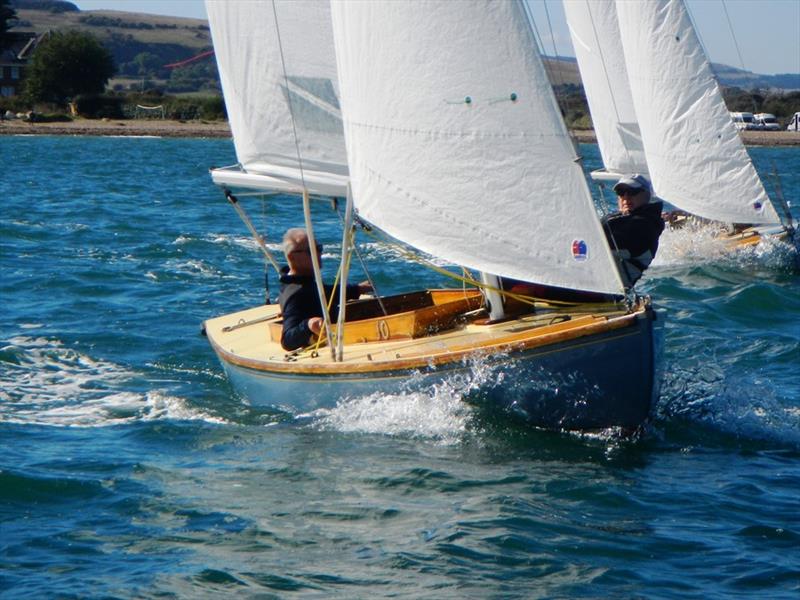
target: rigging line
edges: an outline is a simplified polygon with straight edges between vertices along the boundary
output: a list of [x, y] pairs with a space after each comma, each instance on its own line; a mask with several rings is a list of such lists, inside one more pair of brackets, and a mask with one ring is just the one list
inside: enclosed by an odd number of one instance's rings
[[[267, 234], [266, 204], [266, 194], [261, 194], [261, 211], [262, 229], [264, 232], [263, 238], [266, 242]], [[264, 272], [265, 296], [266, 304], [271, 304], [269, 277], [269, 271], [265, 264]]]
[[[739, 66], [744, 72], [745, 68], [743, 58], [739, 46], [737, 37], [734, 31], [725, 0], [721, 0], [727, 23], [739, 60]], [[752, 94], [750, 95], [753, 107], [753, 113], [758, 110], [755, 99]], [[711, 62], [709, 58], [709, 65]]]
[[255, 228], [246, 212], [240, 205], [237, 198], [227, 188], [224, 192], [225, 196], [234, 208], [241, 219], [255, 240], [265, 257], [277, 272], [280, 273], [280, 267], [268, 249], [264, 240]]
[[556, 76], [555, 77], [559, 86], [565, 86], [565, 78], [563, 75], [562, 66], [556, 45], [556, 42], [548, 7], [547, 0], [543, 0], [543, 5], [545, 10], [546, 18], [550, 34], [554, 52], [555, 67], [554, 72]]
[[[710, 70], [716, 82], [721, 94], [723, 86], [712, 62], [707, 48], [690, 7], [686, 1], [684, 0], [684, 7], [688, 16], [701, 48], [708, 64]], [[733, 30], [732, 24], [724, 0], [720, 0], [724, 10], [729, 30], [739, 58], [740, 64], [740, 68], [744, 71], [744, 66], [742, 56], [739, 50], [737, 39]], [[751, 95], [754, 109], [756, 109], [755, 102]]]
[[[603, 51], [599, 36], [597, 30], [594, 17], [591, 10], [591, 6], [588, 0], [585, 0], [587, 12], [589, 16], [589, 20], [591, 24], [600, 60], [608, 87], [617, 123], [621, 123], [621, 120], [614, 90], [611, 84], [607, 63]], [[627, 144], [622, 140], [624, 149], [628, 160], [628, 164], [634, 164], [633, 158]], [[630, 79], [628, 75], [626, 65], [626, 78], [630, 91]], [[619, 35], [619, 27], [617, 23], [617, 29]], [[621, 45], [621, 38], [619, 42]]]
[[[459, 275], [436, 265], [411, 251], [403, 247], [399, 244], [390, 242], [386, 240], [379, 240], [378, 236], [372, 232], [365, 230], [365, 234], [370, 236], [377, 241], [380, 241], [388, 246], [395, 248], [398, 253], [415, 262], [441, 275], [471, 286], [496, 292], [503, 296], [514, 299], [533, 306], [536, 301], [543, 301], [558, 306], [573, 306], [581, 303], [546, 299], [512, 293], [502, 289], [485, 283], [476, 279], [471, 276]], [[467, 270], [462, 267], [465, 272], [469, 273]]]
[[[532, 37], [538, 53], [539, 61], [550, 83], [551, 91], [550, 99], [556, 114], [560, 115], [560, 120], [563, 127], [563, 134], [561, 136], [566, 137], [571, 143], [576, 163], [582, 159], [579, 152], [577, 140], [567, 126], [564, 117], [568, 111], [562, 109], [554, 87], [547, 71], [544, 59], [545, 54], [544, 49], [544, 45], [532, 12], [532, 8], [527, 0], [521, 1], [528, 25], [528, 32]], [[552, 26], [551, 28], [551, 37], [552, 35]], [[541, 134], [537, 137], [543, 137]]]
[[722, 4], [726, 19], [739, 60], [741, 69], [745, 70], [744, 62], [740, 50], [737, 38], [734, 31], [725, 0], [722, 0], [721, 3]]
[[708, 60], [709, 66], [712, 72], [716, 76], [714, 72], [713, 66], [711, 65], [710, 56], [704, 43], [701, 34], [691, 10], [689, 4], [684, 0], [684, 5], [685, 9], [697, 38], [703, 52], [705, 56]]
[[[322, 281], [321, 269], [318, 256], [312, 249], [316, 247], [316, 242], [312, 226], [308, 188], [305, 181], [303, 163], [300, 150], [297, 129], [289, 87], [289, 83], [279, 25], [275, 0], [272, 0], [272, 8], [281, 63], [287, 94], [287, 104], [289, 111], [298, 163], [303, 191], [303, 210], [314, 275], [321, 306], [325, 306], [325, 294]], [[333, 346], [329, 327], [326, 327], [326, 333], [328, 344], [331, 348], [332, 358], [335, 359]], [[323, 320], [327, 326], [329, 322], [329, 314], [323, 309]]]
[[[388, 316], [388, 312], [376, 287], [362, 255], [358, 247], [355, 242], [355, 223], [358, 217], [354, 215], [354, 223], [350, 230], [351, 244], [352, 248], [373, 291], [384, 316]], [[335, 211], [344, 227], [344, 220], [338, 210], [338, 204]]]
[[294, 115], [291, 94], [289, 90], [289, 83], [282, 43], [275, 0], [272, 0], [272, 7], [276, 33], [284, 80], [286, 88], [286, 96], [292, 125], [293, 135], [302, 185], [305, 190], [306, 184], [304, 176], [304, 172], [303, 163], [299, 146], [299, 142], [297, 133], [296, 122]]
[[544, 45], [540, 34], [537, 27], [535, 19], [533, 18], [532, 9], [527, 1], [523, 1], [522, 4], [530, 26], [532, 30], [534, 35], [534, 39], [540, 56], [544, 56]]
[[333, 346], [330, 324], [330, 314], [327, 308], [326, 293], [323, 282], [320, 260], [321, 258], [315, 250], [317, 246], [312, 225], [310, 203], [308, 190], [304, 187], [303, 192], [303, 212], [310, 257], [312, 261], [312, 269], [323, 318], [328, 345], [331, 349], [331, 357], [335, 362], [335, 349]]
[[773, 160], [772, 163], [773, 188], [777, 203], [784, 214], [784, 218], [781, 221], [788, 231], [791, 238], [795, 235], [795, 228], [789, 205], [784, 196], [781, 181], [775, 164]]
[[[336, 288], [339, 282], [342, 272], [344, 264], [340, 262], [332, 287], [332, 291], [327, 301], [326, 311], [330, 313], [333, 303], [334, 296], [336, 295]], [[322, 325], [322, 329], [314, 345], [314, 349], [318, 350], [321, 344], [323, 330], [327, 330], [327, 320], [325, 320]], [[342, 304], [341, 299], [339, 299], [339, 309], [341, 312]]]

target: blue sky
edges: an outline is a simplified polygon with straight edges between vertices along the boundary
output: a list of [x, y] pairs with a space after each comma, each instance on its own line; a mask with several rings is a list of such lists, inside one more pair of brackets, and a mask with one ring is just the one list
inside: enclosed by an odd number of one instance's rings
[[[712, 61], [764, 74], [785, 73], [800, 73], [800, 0], [723, 0], [710, 0], [686, 0], [703, 42]], [[116, 10], [198, 18], [207, 18], [203, 0], [71, 0], [82, 10]], [[553, 39], [558, 54], [574, 56], [565, 22], [560, 0], [529, 0], [548, 55], [553, 53]], [[552, 23], [554, 36], [550, 36], [546, 18], [545, 3]], [[724, 6], [729, 14], [735, 38], [732, 35], [725, 17]], [[736, 48], [738, 43], [741, 59]]]

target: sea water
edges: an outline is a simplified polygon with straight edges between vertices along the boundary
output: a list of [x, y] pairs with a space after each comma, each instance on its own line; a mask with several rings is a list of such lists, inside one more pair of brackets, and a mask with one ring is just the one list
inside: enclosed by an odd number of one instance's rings
[[[800, 591], [800, 277], [784, 247], [769, 244], [735, 255], [720, 253], [705, 235], [665, 234], [659, 256], [639, 286], [667, 312], [664, 383], [652, 422], [638, 439], [533, 431], [501, 416], [484, 414], [461, 400], [482, 372], [405, 395], [354, 397], [334, 409], [301, 416], [249, 405], [231, 389], [199, 328], [204, 319], [264, 301], [266, 276], [258, 249], [206, 171], [235, 161], [230, 140], [103, 138], [2, 137], [0, 141], [0, 296], [0, 595], [4, 598], [375, 598], [797, 598]], [[367, 237], [361, 249], [379, 290], [388, 293], [439, 280]], [[297, 199], [241, 199], [277, 256], [282, 230], [303, 223]], [[761, 174], [776, 171], [797, 218], [800, 205], [800, 148], [750, 148]], [[329, 276], [338, 246], [338, 219], [327, 202], [315, 205]], [[598, 164], [596, 146], [582, 146], [589, 168]], [[278, 294], [274, 276], [268, 278], [270, 296]]]

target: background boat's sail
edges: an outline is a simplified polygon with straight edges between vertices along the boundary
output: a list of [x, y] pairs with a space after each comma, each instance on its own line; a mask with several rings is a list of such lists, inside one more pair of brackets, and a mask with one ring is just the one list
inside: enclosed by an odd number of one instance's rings
[[524, 7], [518, 2], [398, 1], [382, 2], [339, 2], [331, 4], [342, 97], [342, 109], [355, 204], [362, 216], [394, 236], [422, 250], [473, 269], [544, 284], [618, 294], [623, 288], [597, 217], [589, 191], [536, 48]]
[[338, 85], [328, 2], [303, 0], [205, 0], [224, 95], [238, 160], [248, 176], [220, 170], [214, 173], [215, 181], [239, 183], [271, 189], [301, 190], [303, 180], [311, 193], [345, 195], [347, 176], [346, 157], [338, 98]]
[[631, 94], [621, 42], [614, 3], [607, 0], [565, 0], [563, 4], [584, 88], [592, 117], [592, 121], [604, 165], [607, 171], [623, 174], [630, 173], [647, 173], [647, 165]]
[[651, 0], [643, 3], [618, 0], [616, 4], [620, 33], [632, 95], [646, 153], [649, 172], [658, 195], [678, 207], [699, 216], [723, 222], [767, 224], [780, 222], [732, 122], [707, 59], [682, 0]]

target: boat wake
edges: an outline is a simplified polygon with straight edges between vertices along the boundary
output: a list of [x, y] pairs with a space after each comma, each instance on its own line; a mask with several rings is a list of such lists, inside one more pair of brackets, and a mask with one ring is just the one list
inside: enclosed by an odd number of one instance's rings
[[314, 426], [321, 429], [352, 433], [364, 433], [433, 440], [444, 445], [460, 443], [468, 430], [475, 411], [473, 406], [464, 402], [464, 397], [473, 387], [469, 377], [457, 375], [424, 389], [418, 389], [413, 378], [409, 380], [405, 390], [396, 394], [374, 393], [366, 396], [347, 398], [341, 401], [333, 409], [320, 409], [310, 414], [314, 421]]
[[433, 440], [444, 445], [460, 443], [475, 427], [479, 412], [479, 406], [469, 400], [482, 389], [502, 383], [503, 376], [495, 366], [488, 365], [480, 357], [471, 360], [467, 370], [450, 374], [434, 385], [422, 384], [423, 378], [421, 374], [410, 377], [401, 392], [392, 394], [378, 392], [364, 396], [347, 398], [341, 401], [333, 409], [319, 409], [305, 416], [313, 417], [314, 426], [322, 429], [349, 432], [377, 434]]
[[19, 336], [11, 339], [0, 348], [0, 422], [57, 426], [84, 427], [99, 427], [157, 420], [200, 420], [213, 423], [225, 423], [222, 419], [192, 407], [184, 399], [171, 395], [163, 390], [146, 389], [149, 384], [140, 374], [108, 361], [94, 359], [73, 349], [66, 348], [58, 341], [40, 337]]
[[666, 229], [660, 238], [658, 253], [651, 266], [655, 267], [713, 263], [717, 265], [740, 269], [749, 268], [785, 269], [793, 267], [796, 251], [790, 244], [766, 237], [758, 244], [731, 251], [724, 242], [717, 238], [718, 228], [712, 225], [691, 225], [676, 229]]
[[[321, 409], [299, 416], [300, 420], [310, 418], [315, 428], [342, 432], [375, 434], [431, 440], [443, 445], [457, 444], [474, 435], [492, 435], [507, 428], [514, 429], [523, 424], [528, 429], [528, 416], [514, 401], [515, 393], [524, 394], [535, 388], [545, 394], [559, 395], [565, 389], [574, 389], [579, 382], [576, 374], [554, 374], [541, 369], [521, 386], [514, 374], [522, 368], [513, 361], [506, 363], [488, 362], [483, 356], [475, 356], [470, 359], [467, 370], [449, 374], [436, 384], [424, 383], [421, 375], [410, 378], [399, 393], [377, 392], [363, 396], [346, 398], [330, 409]], [[610, 428], [589, 437], [605, 440], [617, 440], [621, 436], [619, 428]], [[571, 398], [563, 397], [561, 402], [573, 402], [576, 408], [592, 403], [593, 395]], [[498, 393], [507, 399], [500, 404], [492, 397]]]

